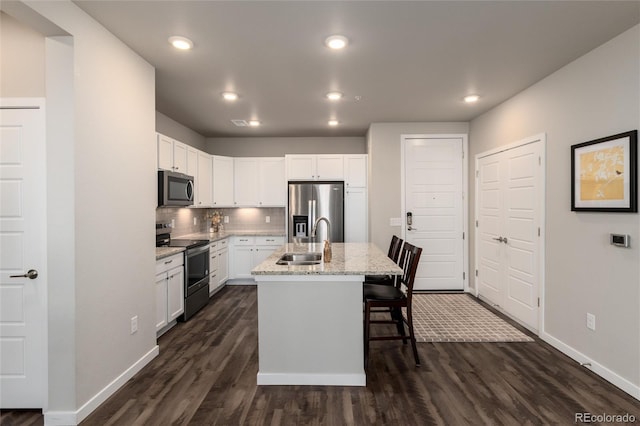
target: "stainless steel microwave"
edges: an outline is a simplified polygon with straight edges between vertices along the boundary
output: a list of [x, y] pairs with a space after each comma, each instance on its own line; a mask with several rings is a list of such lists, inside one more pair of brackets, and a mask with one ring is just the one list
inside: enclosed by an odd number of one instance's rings
[[158, 170], [158, 206], [189, 206], [194, 204], [194, 178], [188, 175], [164, 170]]

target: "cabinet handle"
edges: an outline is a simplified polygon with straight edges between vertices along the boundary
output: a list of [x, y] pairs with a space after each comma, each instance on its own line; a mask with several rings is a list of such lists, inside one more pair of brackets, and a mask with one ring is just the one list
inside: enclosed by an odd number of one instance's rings
[[165, 261], [164, 264], [169, 264], [173, 262], [173, 260], [168, 260], [170, 261]]

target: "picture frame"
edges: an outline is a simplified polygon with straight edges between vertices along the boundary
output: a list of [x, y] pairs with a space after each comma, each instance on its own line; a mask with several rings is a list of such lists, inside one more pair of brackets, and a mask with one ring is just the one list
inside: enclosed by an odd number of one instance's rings
[[571, 146], [571, 210], [578, 212], [584, 211], [591, 212], [619, 212], [634, 213], [638, 212], [637, 199], [637, 145], [638, 131], [634, 130], [578, 144]]

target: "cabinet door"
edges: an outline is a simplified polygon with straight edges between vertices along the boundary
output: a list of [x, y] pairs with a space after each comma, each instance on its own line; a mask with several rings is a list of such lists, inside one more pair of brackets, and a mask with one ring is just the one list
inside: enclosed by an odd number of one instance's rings
[[168, 271], [167, 290], [167, 323], [175, 319], [184, 312], [184, 268], [181, 266]]
[[155, 295], [156, 303], [156, 331], [158, 331], [164, 327], [168, 324], [167, 319], [168, 306], [167, 299], [167, 295], [168, 277], [167, 273], [164, 273], [156, 275]]
[[345, 192], [345, 242], [368, 242], [368, 233], [367, 195], [366, 188], [355, 188], [349, 187]]
[[253, 246], [239, 246], [237, 247], [233, 247], [233, 252], [231, 268], [231, 278], [237, 279], [238, 278], [251, 278], [250, 272], [253, 267], [253, 253], [254, 249]]
[[203, 152], [198, 152], [198, 173], [195, 182], [197, 197], [196, 206], [201, 206], [203, 207], [212, 205], [212, 163], [211, 156]]
[[218, 285], [221, 285], [225, 283], [229, 277], [229, 262], [228, 249], [224, 248], [226, 249], [221, 249], [218, 253]]
[[343, 155], [317, 155], [317, 160], [316, 171], [314, 179], [319, 180], [340, 180], [344, 179], [344, 162]]
[[361, 155], [344, 155], [345, 186], [349, 187], [367, 187], [367, 154]]
[[258, 198], [258, 159], [254, 158], [234, 158], [234, 206], [257, 206], [259, 201]]
[[217, 245], [218, 244], [214, 243], [210, 245], [210, 264], [209, 291], [211, 292], [217, 288], [218, 284], [219, 255], [217, 249]]
[[234, 198], [234, 162], [232, 157], [213, 156], [213, 205], [217, 207], [233, 206]]
[[196, 149], [191, 147], [187, 147], [187, 168], [185, 173], [190, 176], [197, 177], [198, 167], [198, 155], [199, 151]]
[[166, 136], [158, 133], [157, 136], [157, 165], [158, 169], [169, 170], [173, 170], [173, 139]]
[[187, 145], [180, 142], [174, 140], [173, 147], [173, 170], [177, 172], [187, 174]]
[[286, 176], [287, 180], [311, 180], [315, 178], [316, 160], [316, 155], [285, 155], [286, 163]]
[[261, 158], [259, 161], [259, 177], [258, 181], [259, 189], [259, 206], [270, 206], [285, 207], [286, 201], [285, 161], [285, 158]]

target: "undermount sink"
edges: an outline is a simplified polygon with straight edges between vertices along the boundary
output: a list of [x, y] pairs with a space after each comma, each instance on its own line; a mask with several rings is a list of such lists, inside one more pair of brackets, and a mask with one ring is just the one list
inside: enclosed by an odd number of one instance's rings
[[278, 265], [313, 265], [320, 264], [322, 260], [322, 253], [286, 253], [275, 263]]

